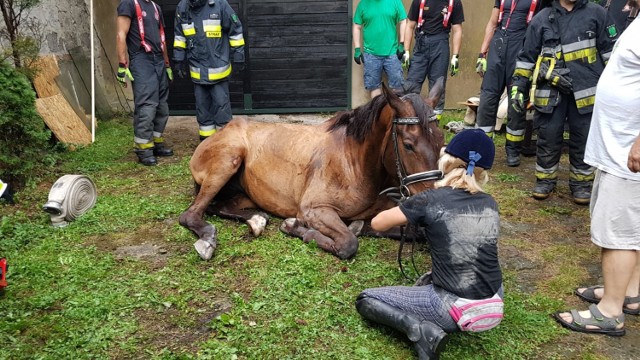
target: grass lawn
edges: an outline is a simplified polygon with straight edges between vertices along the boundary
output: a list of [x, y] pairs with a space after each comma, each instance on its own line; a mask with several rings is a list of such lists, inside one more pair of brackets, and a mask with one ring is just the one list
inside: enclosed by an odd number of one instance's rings
[[[353, 260], [342, 261], [310, 244], [285, 236], [278, 229], [282, 219], [272, 218], [264, 234], [254, 239], [245, 224], [208, 217], [218, 227], [219, 245], [214, 259], [202, 262], [192, 247], [195, 237], [176, 222], [193, 198], [193, 186], [188, 167], [190, 151], [177, 151], [173, 159], [161, 159], [158, 167], [137, 166], [131, 147], [131, 129], [127, 121], [116, 119], [100, 123], [95, 145], [68, 153], [50, 175], [17, 195], [17, 206], [0, 206], [0, 256], [9, 258], [9, 286], [0, 301], [0, 359], [407, 359], [417, 356], [402, 335], [364, 321], [355, 310], [354, 299], [363, 288], [410, 283], [399, 272], [396, 260], [398, 241], [362, 237], [359, 252]], [[482, 334], [453, 333], [442, 359], [608, 359], [608, 339], [572, 334], [557, 326], [548, 314], [570, 306], [586, 306], [570, 297], [574, 287], [586, 281], [597, 280], [598, 253], [588, 240], [588, 208], [575, 206], [565, 195], [541, 204], [529, 198], [529, 190], [533, 182], [532, 159], [525, 159], [516, 172], [504, 167], [503, 136], [496, 139], [498, 155], [488, 190], [500, 203], [503, 224], [500, 245], [506, 288], [506, 318], [498, 328]], [[41, 210], [52, 184], [63, 174], [82, 174], [91, 177], [97, 185], [98, 201], [92, 210], [64, 228], [51, 228], [48, 215]], [[447, 113], [443, 122], [463, 118], [460, 112]]]

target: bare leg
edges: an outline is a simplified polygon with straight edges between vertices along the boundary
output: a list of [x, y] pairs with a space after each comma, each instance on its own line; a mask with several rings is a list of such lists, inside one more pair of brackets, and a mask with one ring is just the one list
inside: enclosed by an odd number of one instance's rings
[[[627, 287], [626, 294], [627, 297], [637, 297], [640, 293], [640, 251], [636, 251], [636, 265], [632, 276]], [[594, 289], [594, 296], [598, 299], [602, 299], [605, 291], [604, 287]], [[626, 304], [626, 308], [633, 310], [640, 308], [638, 303], [632, 303], [627, 305]], [[577, 291], [582, 294], [588, 288], [578, 288]]]
[[[632, 250], [615, 250], [602, 248], [602, 267], [605, 291], [602, 299], [598, 305], [598, 309], [607, 317], [616, 317], [622, 314], [623, 305], [626, 292], [634, 272], [636, 268], [638, 256], [636, 251]], [[559, 315], [567, 322], [572, 322], [572, 317], [570, 313], [563, 313]], [[585, 318], [591, 317], [590, 311], [583, 311], [579, 314]], [[624, 327], [624, 324], [620, 324], [618, 328]], [[598, 328], [589, 325], [587, 328]]]

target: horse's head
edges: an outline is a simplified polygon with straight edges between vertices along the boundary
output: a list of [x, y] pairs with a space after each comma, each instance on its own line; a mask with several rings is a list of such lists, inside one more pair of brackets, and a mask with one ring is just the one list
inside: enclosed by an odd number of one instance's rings
[[[434, 109], [443, 92], [443, 80], [441, 77], [432, 88], [427, 99], [422, 98], [416, 94], [407, 94], [401, 98], [383, 85], [383, 94], [387, 101], [392, 114], [382, 114], [393, 117], [387, 138], [384, 156], [384, 166], [390, 174], [395, 174], [396, 183], [407, 183], [403, 179], [410, 175], [431, 170], [436, 170], [441, 148], [444, 144], [444, 135], [438, 126]], [[407, 196], [425, 190], [433, 185], [433, 181], [419, 181], [408, 185], [407, 189], [401, 189]]]

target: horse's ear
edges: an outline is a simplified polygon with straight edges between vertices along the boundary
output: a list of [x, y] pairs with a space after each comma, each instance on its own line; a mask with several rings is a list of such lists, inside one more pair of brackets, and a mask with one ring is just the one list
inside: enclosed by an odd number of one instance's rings
[[437, 80], [434, 84], [429, 93], [429, 97], [426, 99], [424, 99], [427, 104], [433, 108], [437, 105], [440, 100], [441, 97], [444, 90], [444, 77], [441, 77], [437, 79]]
[[383, 94], [384, 95], [387, 102], [396, 112], [400, 109], [403, 103], [399, 96], [392, 90], [383, 82], [382, 84], [382, 88]]

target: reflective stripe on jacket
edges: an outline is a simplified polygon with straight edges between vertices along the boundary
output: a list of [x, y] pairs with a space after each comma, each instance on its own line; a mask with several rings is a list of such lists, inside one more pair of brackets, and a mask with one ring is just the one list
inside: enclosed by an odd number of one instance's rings
[[176, 10], [173, 60], [177, 62], [188, 60], [191, 78], [194, 83], [203, 84], [212, 84], [225, 79], [231, 74], [231, 54], [239, 52], [244, 60], [244, 42], [242, 25], [235, 12], [230, 6], [226, 0], [216, 0], [212, 5], [206, 4], [193, 8], [189, 4], [189, 0], [181, 0]]
[[[585, 0], [578, 0], [570, 12], [560, 6], [558, 1], [554, 1], [553, 6], [541, 10], [533, 19], [527, 31], [523, 48], [518, 55], [513, 80], [513, 84], [524, 89], [530, 87], [537, 63], [541, 60], [554, 63], [556, 68], [566, 68], [570, 70], [568, 76], [572, 79], [573, 91], [578, 111], [583, 114], [592, 112], [595, 99], [595, 91], [598, 80], [610, 56], [615, 42], [619, 35], [613, 22], [602, 7]], [[559, 92], [549, 82], [539, 82], [534, 90], [534, 105], [539, 111], [550, 113], [559, 101]]]

